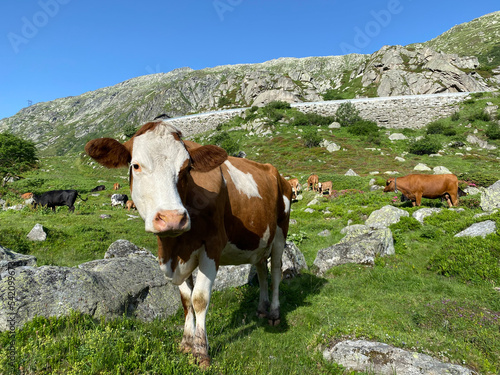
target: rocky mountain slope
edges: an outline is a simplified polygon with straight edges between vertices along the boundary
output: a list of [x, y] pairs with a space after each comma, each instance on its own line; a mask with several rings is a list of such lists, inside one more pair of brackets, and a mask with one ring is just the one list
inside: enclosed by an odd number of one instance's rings
[[478, 57], [481, 64], [487, 65], [495, 67], [500, 65], [500, 10], [475, 19], [469, 22], [457, 25], [435, 38], [419, 45], [431, 48], [437, 51], [462, 55], [473, 55]]
[[[290, 102], [317, 101], [327, 99], [439, 93], [444, 92], [491, 91], [500, 88], [500, 70], [483, 72], [478, 61], [483, 56], [460, 56], [456, 54], [445, 54], [425, 46], [386, 46], [371, 55], [356, 55], [299, 58], [282, 58], [258, 64], [225, 65], [196, 71], [189, 68], [182, 68], [166, 73], [153, 74], [131, 79], [114, 86], [104, 88], [77, 96], [36, 104], [23, 109], [14, 116], [0, 121], [0, 131], [9, 131], [35, 142], [43, 154], [63, 154], [74, 151], [81, 151], [87, 140], [97, 136], [122, 136], [126, 127], [136, 127], [164, 112], [172, 117], [227, 108], [257, 105], [274, 100], [284, 100]], [[487, 20], [497, 20], [486, 15]], [[478, 24], [476, 20], [470, 23]]]

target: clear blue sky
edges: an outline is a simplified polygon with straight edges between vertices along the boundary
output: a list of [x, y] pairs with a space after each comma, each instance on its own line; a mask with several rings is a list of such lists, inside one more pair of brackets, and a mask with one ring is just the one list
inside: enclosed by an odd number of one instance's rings
[[430, 40], [454, 26], [500, 9], [498, 0], [453, 1], [405, 0], [199, 0], [1, 0], [0, 5], [0, 118], [9, 117], [28, 105], [28, 100], [37, 103], [75, 95], [113, 85], [131, 78], [188, 66], [196, 70], [219, 65], [262, 62], [281, 57], [297, 57], [341, 55], [351, 52], [373, 53], [385, 45], [403, 45]]

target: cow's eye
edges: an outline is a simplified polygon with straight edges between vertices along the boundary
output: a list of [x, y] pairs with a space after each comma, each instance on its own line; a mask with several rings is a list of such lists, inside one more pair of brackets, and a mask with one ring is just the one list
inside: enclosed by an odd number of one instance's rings
[[133, 167], [131, 168], [137, 172], [140, 172], [141, 170], [141, 166], [139, 164], [135, 163], [134, 162], [131, 166]]

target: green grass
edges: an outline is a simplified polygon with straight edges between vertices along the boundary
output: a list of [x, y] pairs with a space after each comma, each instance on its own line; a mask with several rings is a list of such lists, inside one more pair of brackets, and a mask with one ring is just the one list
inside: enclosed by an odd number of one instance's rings
[[[362, 137], [353, 136], [344, 128], [331, 131], [325, 126], [316, 127], [322, 137], [341, 145], [342, 150], [331, 154], [321, 147], [306, 148], [301, 137], [303, 126], [288, 125], [286, 107], [280, 120], [269, 125], [273, 136], [262, 137], [231, 129], [245, 123], [242, 118], [219, 127], [237, 140], [250, 159], [274, 164], [287, 177], [298, 177], [303, 185], [311, 172], [317, 173], [322, 181], [332, 180], [335, 192], [330, 198], [320, 196], [312, 214], [304, 211], [315, 194], [305, 191], [302, 200], [292, 204], [292, 217], [297, 223], [290, 226], [289, 236], [303, 252], [309, 269], [297, 278], [283, 281], [280, 294], [282, 321], [279, 327], [270, 327], [255, 316], [258, 287], [254, 284], [214, 293], [207, 318], [207, 327], [212, 365], [204, 374], [345, 374], [344, 368], [322, 360], [322, 350], [337, 341], [349, 338], [364, 338], [431, 355], [443, 361], [467, 366], [482, 374], [497, 374], [500, 370], [500, 295], [494, 288], [500, 284], [498, 269], [500, 242], [498, 231], [484, 239], [454, 238], [455, 234], [480, 220], [494, 220], [500, 229], [500, 212], [477, 219], [479, 196], [461, 197], [462, 212], [450, 211], [441, 200], [423, 199], [422, 206], [443, 208], [440, 213], [426, 218], [422, 224], [410, 217], [418, 208], [400, 202], [396, 194], [369, 190], [370, 172], [379, 171], [377, 182], [383, 183], [386, 171], [399, 171], [401, 175], [412, 173], [415, 164], [424, 163], [431, 167], [441, 165], [479, 185], [500, 179], [500, 170], [496, 167], [500, 151], [446, 149], [441, 158], [408, 154], [409, 141], [390, 142], [384, 134], [377, 145]], [[86, 261], [102, 258], [109, 245], [117, 239], [125, 239], [156, 253], [156, 238], [145, 233], [141, 218], [130, 219], [126, 214], [139, 215], [110, 205], [111, 187], [115, 181], [123, 186], [117, 193], [129, 194], [125, 170], [106, 170], [77, 155], [42, 158], [40, 169], [29, 173], [0, 192], [9, 205], [21, 203], [20, 194], [29, 191], [39, 192], [59, 188], [76, 188], [88, 201], [78, 201], [73, 215], [63, 206], [54, 213], [48, 210], [25, 208], [20, 211], [0, 211], [0, 244], [15, 251], [37, 256], [39, 265], [75, 266]], [[37, 318], [16, 332], [15, 339], [7, 333], [0, 333], [0, 373], [8, 373], [7, 348], [15, 345], [16, 367], [30, 374], [171, 374], [202, 373], [190, 357], [177, 351], [182, 335], [183, 316], [181, 310], [173, 317], [148, 323], [126, 317], [109, 321], [93, 319], [76, 313], [60, 318]], [[362, 224], [372, 212], [390, 203], [407, 211], [410, 216], [391, 226], [396, 253], [392, 257], [376, 258], [374, 267], [351, 264], [335, 267], [322, 277], [315, 276], [313, 263], [319, 250], [338, 242], [343, 236], [340, 232], [347, 224]], [[483, 96], [465, 104], [458, 114], [442, 121], [463, 137], [485, 124], [478, 114], [487, 101], [499, 104], [498, 97]], [[45, 242], [30, 242], [24, 237], [36, 223], [42, 224], [49, 235]], [[90, 189], [103, 183], [107, 188], [97, 196], [89, 195]], [[426, 129], [400, 131], [411, 137], [425, 135]], [[343, 176], [348, 169], [356, 171], [361, 177]], [[326, 238], [317, 235], [326, 228], [331, 232]], [[393, 158], [402, 155], [407, 160], [400, 162]], [[206, 134], [199, 137], [202, 142], [209, 138]], [[487, 141], [498, 146], [499, 140]], [[451, 137], [438, 134], [444, 140]]]

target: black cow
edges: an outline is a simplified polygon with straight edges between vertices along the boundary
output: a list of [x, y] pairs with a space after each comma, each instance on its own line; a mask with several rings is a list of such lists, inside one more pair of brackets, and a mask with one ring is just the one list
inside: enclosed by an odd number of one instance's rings
[[79, 195], [83, 201], [87, 201], [87, 199], [83, 199], [76, 190], [52, 190], [44, 193], [40, 195], [33, 195], [35, 209], [39, 205], [43, 207], [47, 207], [51, 208], [55, 212], [57, 206], [68, 206], [70, 212], [74, 212], [74, 203]]
[[90, 191], [93, 192], [105, 190], [105, 185], [100, 185], [98, 186], [97, 186]]

